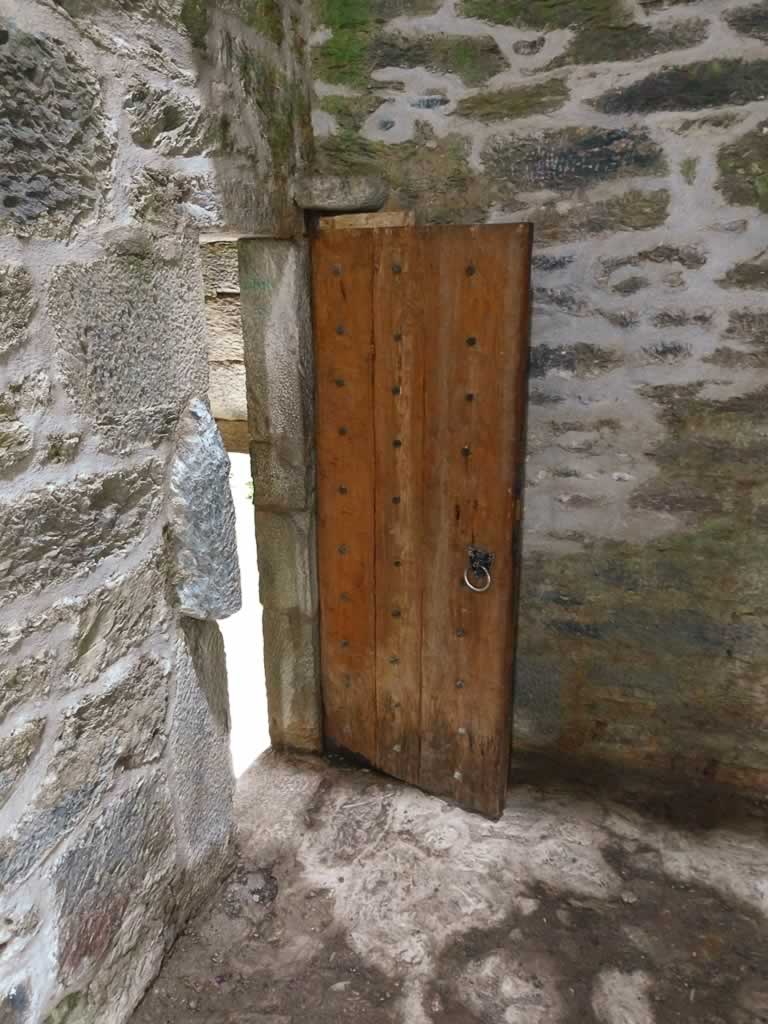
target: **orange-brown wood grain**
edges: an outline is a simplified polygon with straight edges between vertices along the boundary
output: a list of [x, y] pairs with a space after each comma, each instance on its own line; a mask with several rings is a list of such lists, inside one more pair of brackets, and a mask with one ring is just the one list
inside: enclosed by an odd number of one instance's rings
[[[506, 789], [512, 692], [509, 656], [514, 625], [513, 598], [518, 567], [513, 560], [517, 483], [523, 464], [524, 386], [527, 361], [530, 231], [529, 225], [503, 225], [478, 228], [440, 228], [432, 235], [438, 254], [439, 319], [427, 349], [425, 371], [424, 509], [423, 546], [430, 572], [425, 576], [422, 669], [421, 787], [491, 816], [501, 814]], [[463, 582], [469, 544], [493, 551], [492, 587], [485, 593], [473, 593]]]
[[421, 601], [424, 566], [421, 558], [422, 492], [423, 371], [425, 295], [431, 284], [431, 266], [420, 235], [414, 230], [377, 230], [374, 283], [375, 357], [374, 398], [376, 465], [375, 505], [376, 561], [376, 663], [378, 731], [377, 766], [390, 774], [413, 783], [419, 782], [420, 748]]
[[312, 244], [313, 310], [316, 361], [318, 557], [321, 631], [321, 665], [325, 740], [328, 748], [351, 753], [372, 763], [376, 761], [374, 487], [372, 284], [374, 238], [371, 232], [343, 231], [317, 234]]
[[[313, 241], [313, 298], [317, 354], [318, 534], [322, 669], [327, 741], [398, 777], [493, 817], [502, 811], [507, 780], [522, 483], [529, 306], [530, 225], [497, 225], [480, 227], [388, 228], [318, 232]], [[470, 544], [494, 552], [493, 584], [486, 593], [473, 593], [463, 582]]]

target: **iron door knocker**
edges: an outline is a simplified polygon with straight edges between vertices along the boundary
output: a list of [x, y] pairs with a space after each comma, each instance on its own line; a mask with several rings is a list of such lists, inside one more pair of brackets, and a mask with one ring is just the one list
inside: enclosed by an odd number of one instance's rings
[[[476, 593], [484, 593], [491, 587], [492, 583], [491, 571], [495, 557], [495, 553], [473, 546], [468, 546], [468, 565], [464, 572], [464, 582], [469, 589]], [[470, 581], [470, 573], [476, 580], [480, 580], [480, 586]]]

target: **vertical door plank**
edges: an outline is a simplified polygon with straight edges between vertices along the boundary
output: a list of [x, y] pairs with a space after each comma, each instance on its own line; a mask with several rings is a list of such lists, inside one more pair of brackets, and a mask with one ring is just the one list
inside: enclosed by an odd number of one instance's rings
[[431, 286], [428, 261], [414, 230], [377, 230], [374, 287], [375, 332], [375, 362], [374, 391], [376, 464], [375, 468], [376, 590], [376, 658], [378, 737], [377, 764], [383, 771], [412, 783], [418, 783], [420, 756], [421, 595], [424, 566], [421, 556], [422, 499], [423, 323], [424, 297]]
[[321, 664], [325, 739], [328, 749], [349, 753], [375, 764], [376, 758], [375, 629], [374, 599], [375, 587], [373, 498], [374, 486], [372, 285], [373, 231], [349, 231], [319, 233], [313, 240], [313, 312], [316, 348], [318, 557], [321, 627]]
[[[441, 228], [431, 233], [439, 262], [439, 323], [425, 350], [424, 520], [423, 541], [426, 573], [423, 609], [421, 787], [491, 816], [502, 813], [506, 788], [511, 707], [510, 655], [512, 648], [517, 565], [513, 559], [513, 537], [518, 507], [524, 421], [524, 381], [527, 361], [528, 275], [531, 228], [527, 225], [497, 225], [481, 228]], [[462, 583], [469, 543], [494, 551], [493, 586], [484, 594], [474, 594]]]

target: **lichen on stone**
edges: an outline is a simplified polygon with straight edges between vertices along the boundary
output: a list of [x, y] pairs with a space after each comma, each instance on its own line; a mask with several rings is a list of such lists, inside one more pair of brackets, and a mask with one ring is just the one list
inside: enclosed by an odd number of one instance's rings
[[483, 37], [467, 36], [424, 36], [411, 39], [395, 32], [379, 35], [371, 44], [372, 70], [388, 67], [402, 67], [406, 68], [423, 67], [441, 74], [456, 74], [468, 86], [480, 85], [508, 66], [495, 40], [490, 36]]
[[723, 16], [727, 24], [737, 32], [768, 42], [768, 3], [764, 0], [760, 2], [726, 11]]
[[460, 99], [455, 110], [456, 115], [488, 122], [507, 119], [523, 118], [534, 114], [551, 112], [562, 106], [568, 98], [569, 91], [564, 79], [554, 78], [535, 85], [518, 87], [512, 87], [480, 93]]
[[647, 113], [659, 111], [696, 110], [725, 105], [740, 105], [763, 99], [768, 92], [768, 59], [749, 61], [736, 58], [725, 58], [684, 65], [655, 72], [627, 86], [611, 90], [592, 102], [597, 109], [606, 114], [633, 113]]
[[575, 28], [626, 24], [629, 19], [621, 0], [462, 0], [461, 13], [468, 17], [479, 18], [496, 24], [535, 29]]
[[618, 232], [646, 230], [661, 226], [668, 217], [671, 196], [667, 189], [648, 191], [632, 189], [617, 196], [589, 203], [579, 203], [564, 211], [554, 202], [547, 203], [528, 212], [526, 216], [534, 222], [536, 241], [541, 244], [571, 241]]
[[487, 171], [503, 191], [530, 191], [544, 189], [567, 192], [605, 181], [634, 174], [651, 175], [664, 173], [666, 165], [662, 150], [644, 129], [588, 127], [569, 127], [532, 136], [493, 136], [483, 150], [482, 158]]
[[719, 279], [718, 284], [724, 288], [729, 288], [753, 290], [762, 290], [768, 288], [768, 260], [764, 252], [753, 259], [741, 262], [730, 268], [723, 277]]
[[657, 27], [633, 23], [590, 27], [578, 32], [565, 51], [548, 65], [549, 68], [557, 68], [570, 64], [588, 64], [604, 62], [637, 60], [657, 54], [692, 47], [702, 42], [707, 36], [708, 22], [702, 19], [687, 19]]
[[543, 378], [551, 371], [566, 372], [581, 377], [595, 376], [609, 372], [621, 364], [622, 359], [616, 352], [587, 342], [578, 342], [574, 345], [562, 346], [553, 346], [546, 344], [535, 345], [531, 350], [529, 374], [533, 378]]

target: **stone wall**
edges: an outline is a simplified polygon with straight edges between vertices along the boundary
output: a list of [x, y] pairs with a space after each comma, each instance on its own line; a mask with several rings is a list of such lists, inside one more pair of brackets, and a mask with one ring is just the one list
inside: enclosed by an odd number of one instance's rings
[[328, 173], [381, 173], [422, 220], [437, 222], [532, 220], [536, 244], [522, 615], [515, 702], [516, 748], [651, 769], [679, 777], [768, 789], [768, 636], [765, 619], [768, 584], [766, 449], [768, 434], [768, 283], [768, 3], [727, 0], [317, 0], [313, 51], [317, 97], [315, 118], [320, 168]]
[[303, 164], [309, 143], [301, 7], [290, 0], [233, 0], [215, 5], [193, 0], [0, 0], [0, 700], [0, 1021], [4, 1024], [119, 1024], [129, 1016], [182, 923], [230, 863], [232, 785], [223, 645], [215, 620], [237, 608], [239, 595], [227, 458], [205, 402], [209, 374], [198, 232], [283, 236], [302, 225], [289, 194], [289, 179]]
[[227, 450], [244, 453], [249, 452], [245, 366], [238, 263], [238, 243], [234, 241], [218, 241], [201, 246], [203, 276], [205, 289], [205, 309], [208, 331], [209, 401]]

